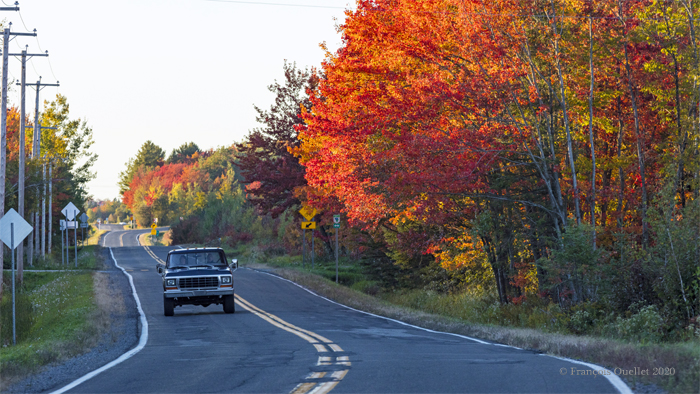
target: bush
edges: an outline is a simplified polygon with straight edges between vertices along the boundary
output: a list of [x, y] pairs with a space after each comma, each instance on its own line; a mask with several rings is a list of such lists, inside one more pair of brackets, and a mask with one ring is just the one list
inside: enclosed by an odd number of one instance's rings
[[373, 296], [378, 294], [381, 289], [377, 282], [375, 281], [361, 280], [363, 281], [356, 282], [350, 287], [353, 289]]
[[654, 305], [650, 305], [640, 309], [638, 313], [632, 315], [628, 318], [617, 317], [614, 323], [608, 324], [606, 328], [609, 334], [619, 339], [638, 342], [643, 344], [656, 343], [660, 342], [663, 338], [663, 319]]

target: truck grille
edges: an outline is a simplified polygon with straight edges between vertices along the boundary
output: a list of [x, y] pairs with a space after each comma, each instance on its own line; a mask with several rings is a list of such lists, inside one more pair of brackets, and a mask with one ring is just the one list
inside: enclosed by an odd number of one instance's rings
[[179, 281], [179, 286], [181, 289], [190, 288], [199, 288], [218, 287], [219, 283], [218, 281], [218, 277], [196, 277], [194, 278], [181, 278]]

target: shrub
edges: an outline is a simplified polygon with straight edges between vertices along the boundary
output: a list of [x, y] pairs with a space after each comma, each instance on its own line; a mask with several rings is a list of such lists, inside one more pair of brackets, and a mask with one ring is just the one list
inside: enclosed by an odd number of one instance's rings
[[373, 296], [378, 294], [381, 289], [377, 282], [375, 281], [361, 280], [363, 281], [356, 282], [350, 287], [353, 289]]
[[617, 317], [615, 322], [607, 325], [607, 331], [615, 337], [620, 339], [639, 342], [643, 344], [653, 343], [657, 343], [661, 341], [663, 337], [663, 319], [654, 305], [650, 305], [640, 309], [638, 313], [632, 315], [628, 318]]

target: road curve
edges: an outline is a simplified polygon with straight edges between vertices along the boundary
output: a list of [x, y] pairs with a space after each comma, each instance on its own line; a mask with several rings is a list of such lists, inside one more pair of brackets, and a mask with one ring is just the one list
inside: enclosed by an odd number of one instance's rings
[[[448, 334], [432, 332], [352, 310], [317, 296], [284, 279], [252, 270], [240, 269], [234, 274], [237, 299], [236, 314], [224, 314], [220, 306], [188, 306], [176, 308], [174, 317], [163, 316], [161, 278], [155, 271], [156, 258], [164, 259], [170, 247], [143, 247], [138, 245], [137, 236], [148, 230], [111, 231], [104, 238], [104, 246], [111, 247], [116, 261], [131, 274], [149, 325], [148, 343], [137, 355], [69, 390], [75, 393], [235, 392], [254, 393], [324, 393], [443, 393], [490, 392], [507, 393], [590, 393], [619, 392], [602, 376], [592, 376], [587, 366], [514, 348], [479, 342]], [[622, 384], [621, 391], [629, 390]]]

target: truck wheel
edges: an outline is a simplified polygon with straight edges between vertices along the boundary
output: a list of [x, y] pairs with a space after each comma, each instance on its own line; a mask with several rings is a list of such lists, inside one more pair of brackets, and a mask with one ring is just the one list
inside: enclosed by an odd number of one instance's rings
[[228, 296], [224, 296], [224, 300], [223, 307], [225, 313], [235, 313], [235, 303], [233, 294]]
[[167, 316], [173, 316], [174, 314], [174, 301], [172, 298], [168, 298], [164, 297], [164, 315]]

